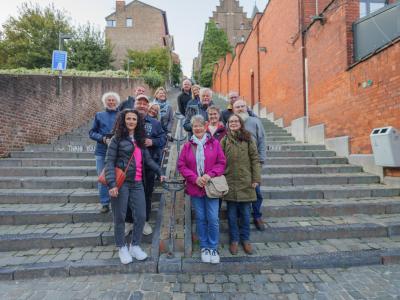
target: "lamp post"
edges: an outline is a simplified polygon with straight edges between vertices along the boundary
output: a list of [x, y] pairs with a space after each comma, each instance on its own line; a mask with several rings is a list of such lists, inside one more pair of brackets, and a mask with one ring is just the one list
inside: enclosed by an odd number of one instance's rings
[[[66, 34], [59, 32], [59, 45], [58, 49], [61, 51], [63, 48], [63, 46], [64, 40], [68, 39], [72, 39], [72, 35], [68, 34]], [[57, 95], [60, 95], [62, 91], [62, 70], [59, 70], [58, 79], [57, 89], [56, 91]]]

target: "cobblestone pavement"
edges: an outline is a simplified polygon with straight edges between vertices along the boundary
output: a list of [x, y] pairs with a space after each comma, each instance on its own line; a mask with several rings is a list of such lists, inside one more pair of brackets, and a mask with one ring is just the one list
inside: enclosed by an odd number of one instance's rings
[[380, 265], [345, 269], [289, 270], [277, 269], [264, 271], [259, 274], [229, 275], [200, 275], [180, 274], [176, 275], [156, 274], [134, 274], [60, 278], [46, 278], [22, 281], [0, 281], [0, 299], [127, 299], [131, 300], [152, 299], [156, 300], [173, 299], [261, 299], [392, 299], [400, 299], [400, 265], [384, 266]]

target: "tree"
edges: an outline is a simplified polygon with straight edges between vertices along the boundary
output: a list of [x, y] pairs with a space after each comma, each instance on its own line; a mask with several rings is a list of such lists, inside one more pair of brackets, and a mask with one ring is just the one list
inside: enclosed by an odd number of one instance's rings
[[[170, 57], [169, 50], [165, 48], [156, 47], [146, 51], [128, 50], [128, 59], [133, 62], [130, 65], [131, 70], [139, 70], [142, 74], [150, 70], [155, 71], [162, 75], [166, 79], [168, 78]], [[127, 62], [124, 67], [127, 68]]]
[[173, 62], [171, 71], [172, 83], [174, 85], [179, 84], [181, 82], [180, 80], [182, 73], [181, 67], [180, 63], [174, 63]]
[[24, 3], [19, 9], [19, 17], [10, 17], [3, 26], [4, 30], [4, 38], [0, 43], [0, 55], [2, 56], [0, 68], [15, 68], [24, 67], [29, 69], [47, 67], [51, 66], [52, 52], [54, 49], [58, 49], [58, 38], [59, 32], [70, 34], [74, 31], [68, 22], [68, 18], [64, 12], [56, 9], [53, 5], [48, 6], [43, 9], [38, 5]]
[[79, 27], [74, 34], [72, 39], [68, 42], [69, 62], [69, 66], [78, 70], [99, 71], [108, 69], [112, 69], [111, 64], [113, 60], [112, 55], [112, 48], [110, 43], [104, 39], [103, 35], [100, 31], [96, 30], [89, 23], [88, 25]]
[[207, 87], [210, 87], [212, 83], [212, 77], [214, 64], [217, 63], [220, 58], [225, 56], [227, 52], [232, 52], [232, 48], [230, 44], [227, 36], [225, 32], [217, 27], [214, 21], [210, 21], [212, 22], [207, 23], [206, 28], [202, 49], [201, 65], [200, 78], [200, 84]]

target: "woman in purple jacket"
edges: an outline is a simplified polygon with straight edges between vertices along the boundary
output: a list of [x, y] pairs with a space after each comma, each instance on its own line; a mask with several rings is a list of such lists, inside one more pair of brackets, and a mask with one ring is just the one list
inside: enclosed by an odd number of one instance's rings
[[220, 263], [220, 258], [218, 253], [219, 235], [219, 220], [218, 216], [219, 208], [219, 198], [208, 198], [204, 188], [210, 178], [223, 175], [225, 170], [226, 160], [219, 141], [206, 133], [204, 117], [200, 115], [194, 115], [191, 120], [193, 135], [187, 143], [183, 147], [178, 160], [178, 170], [186, 180], [186, 193], [191, 197], [191, 201], [195, 211], [197, 235], [200, 242], [201, 254], [201, 261], [207, 263]]

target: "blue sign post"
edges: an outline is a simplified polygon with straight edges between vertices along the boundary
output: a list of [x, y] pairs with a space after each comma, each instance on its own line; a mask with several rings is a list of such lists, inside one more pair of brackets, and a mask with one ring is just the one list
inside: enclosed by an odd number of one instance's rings
[[67, 66], [67, 51], [55, 50], [53, 51], [52, 60], [52, 68], [53, 72], [55, 70], [59, 71], [57, 86], [56, 94], [59, 95], [61, 94], [62, 86], [62, 71], [66, 70]]

